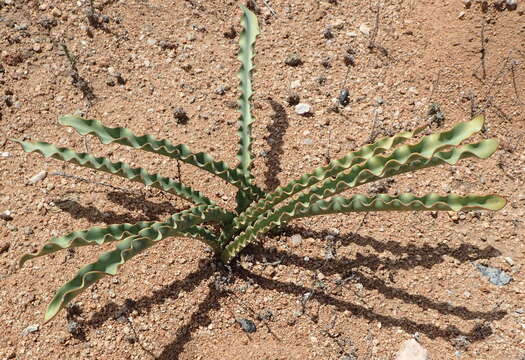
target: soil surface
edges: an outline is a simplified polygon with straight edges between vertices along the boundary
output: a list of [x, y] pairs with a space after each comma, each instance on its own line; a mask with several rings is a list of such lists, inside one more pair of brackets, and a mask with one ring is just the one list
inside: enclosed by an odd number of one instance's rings
[[[26, 153], [8, 138], [45, 141], [146, 167], [150, 171], [178, 178], [231, 209], [236, 205], [234, 188], [204, 173], [153, 154], [105, 144], [58, 125], [57, 116], [73, 113], [183, 144], [233, 165], [237, 164], [237, 59], [240, 12], [238, 1], [168, 0], [93, 1], [44, 1], [0, 0], [0, 214], [0, 336], [0, 359], [394, 359], [403, 342], [414, 337], [433, 359], [523, 359], [525, 355], [525, 280], [524, 276], [525, 154], [525, 4], [519, 0], [515, 9], [500, 1], [434, 1], [252, 0], [260, 22], [253, 80], [255, 177], [262, 188], [272, 189], [381, 136], [427, 124], [436, 132], [483, 112], [487, 126], [477, 139], [497, 137], [501, 147], [488, 161], [467, 160], [454, 167], [437, 167], [358, 189], [362, 192], [497, 193], [507, 198], [509, 204], [500, 212], [438, 213], [380, 213], [328, 216], [296, 221], [247, 248], [230, 271], [218, 268], [205, 246], [193, 239], [167, 239], [124, 265], [117, 276], [103, 279], [75, 299], [74, 305], [44, 326], [43, 313], [54, 292], [82, 266], [113, 246], [87, 247], [33, 260], [20, 270], [16, 264], [20, 255], [37, 249], [51, 237], [96, 225], [162, 219], [190, 205], [180, 199], [110, 175]], [[479, 272], [478, 265], [496, 267], [513, 278], [507, 285], [496, 286]], [[310, 116], [299, 116], [286, 99], [293, 93], [312, 108]], [[349, 102], [344, 108], [336, 103], [342, 89], [349, 89]], [[249, 333], [241, 328], [242, 319], [253, 321], [257, 331]], [[48, 176], [30, 185], [28, 181], [43, 170]], [[187, 121], [181, 121], [179, 107], [187, 114]], [[431, 103], [438, 114], [429, 116]]]

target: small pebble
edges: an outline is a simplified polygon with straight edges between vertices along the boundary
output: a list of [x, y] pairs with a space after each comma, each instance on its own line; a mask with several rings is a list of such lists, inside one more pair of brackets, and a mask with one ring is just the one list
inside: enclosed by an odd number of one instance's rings
[[47, 171], [42, 171], [32, 177], [27, 183], [28, 185], [32, 185], [40, 181], [41, 181], [47, 177]]
[[338, 99], [340, 105], [344, 107], [344, 106], [348, 105], [349, 101], [349, 90], [347, 89], [342, 89], [340, 93]]
[[506, 0], [507, 8], [510, 10], [515, 10], [517, 7], [517, 0]]
[[323, 32], [323, 37], [328, 40], [335, 38], [334, 37], [334, 36], [330, 28], [326, 28]]
[[24, 24], [15, 25], [15, 30], [21, 31], [26, 30], [27, 30], [28, 26], [27, 24], [23, 23]]
[[33, 228], [31, 226], [27, 226], [22, 228], [22, 232], [26, 235], [28, 235], [28, 236], [33, 234], [34, 232]]
[[1, 254], [8, 251], [10, 247], [10, 243], [8, 242], [0, 244], [0, 254]]
[[294, 234], [291, 238], [292, 247], [293, 246], [297, 246], [301, 244], [302, 242], [302, 236], [298, 234]]
[[285, 60], [285, 64], [289, 66], [295, 67], [301, 65], [302, 63], [302, 61], [298, 55], [294, 53], [290, 54], [289, 54]]
[[0, 213], [0, 219], [7, 221], [9, 221], [13, 220], [12, 213], [10, 210], [6, 210]]
[[409, 340], [405, 341], [402, 345], [395, 358], [395, 360], [427, 360], [428, 358], [427, 350], [420, 345], [414, 338]]
[[348, 53], [344, 55], [343, 59], [346, 66], [355, 66], [355, 58], [352, 54], [348, 54]]
[[242, 330], [248, 333], [254, 333], [256, 330], [256, 326], [254, 322], [248, 319], [242, 318], [237, 318], [236, 320], [241, 326]]
[[295, 112], [299, 115], [305, 115], [311, 113], [311, 106], [308, 104], [304, 103], [300, 103], [295, 106]]
[[365, 35], [367, 35], [367, 37], [370, 33], [370, 28], [365, 24], [361, 24], [359, 27], [359, 31]]
[[295, 80], [291, 82], [290, 87], [292, 89], [293, 89], [297, 88], [301, 86], [301, 81], [299, 80]]
[[174, 117], [177, 121], [177, 123], [182, 124], [184, 124], [183, 125], [188, 123], [189, 119], [186, 113], [182, 107], [179, 107], [173, 110], [173, 112]]
[[218, 87], [215, 91], [216, 94], [220, 95], [224, 95], [230, 88], [229, 86], [222, 86], [222, 85]]
[[55, 8], [51, 11], [51, 14], [55, 17], [60, 17], [62, 14], [63, 13], [59, 10], [61, 9]]
[[475, 264], [476, 268], [480, 271], [483, 276], [488, 277], [489, 281], [493, 284], [497, 286], [502, 286], [506, 285], [512, 281], [512, 277], [505, 272], [499, 269], [493, 267], [489, 267], [479, 264]]
[[21, 334], [22, 336], [26, 336], [31, 333], [37, 332], [39, 329], [39, 325], [37, 324], [32, 324], [34, 325], [30, 325], [23, 330]]
[[78, 334], [81, 328], [79, 323], [73, 320], [70, 320], [67, 325], [67, 331], [71, 334], [75, 335]]

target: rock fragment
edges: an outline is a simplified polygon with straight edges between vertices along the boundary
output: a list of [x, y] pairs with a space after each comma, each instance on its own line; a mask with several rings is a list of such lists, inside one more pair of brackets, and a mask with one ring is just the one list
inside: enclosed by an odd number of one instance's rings
[[28, 180], [27, 184], [29, 185], [33, 185], [38, 182], [41, 181], [47, 177], [47, 171], [41, 171]]
[[423, 347], [414, 339], [406, 340], [402, 345], [395, 358], [395, 360], [427, 360], [428, 358], [427, 350]]
[[242, 330], [248, 333], [254, 333], [256, 330], [256, 326], [254, 322], [248, 319], [242, 318], [237, 318], [236, 320], [241, 326]]
[[285, 64], [289, 66], [296, 67], [302, 64], [303, 63], [301, 59], [296, 53], [291, 53], [293, 54], [289, 54], [285, 60]]
[[37, 332], [39, 329], [39, 325], [37, 324], [32, 324], [34, 325], [30, 325], [23, 330], [21, 334], [22, 336], [26, 336], [31, 333]]
[[505, 272], [500, 269], [492, 267], [485, 266], [480, 264], [475, 264], [476, 268], [479, 270], [482, 275], [488, 278], [491, 283], [497, 286], [502, 286], [506, 285], [512, 281], [512, 277]]
[[311, 107], [309, 104], [305, 103], [300, 103], [295, 106], [295, 112], [299, 115], [306, 115], [310, 113], [311, 113]]

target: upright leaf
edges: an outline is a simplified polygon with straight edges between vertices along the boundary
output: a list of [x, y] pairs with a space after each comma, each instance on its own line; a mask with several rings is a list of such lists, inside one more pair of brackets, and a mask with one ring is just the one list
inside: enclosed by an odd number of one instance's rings
[[251, 72], [254, 67], [252, 61], [254, 54], [254, 46], [256, 38], [259, 33], [258, 21], [254, 13], [245, 7], [241, 6], [243, 13], [241, 22], [242, 30], [240, 34], [239, 42], [240, 48], [238, 58], [241, 63], [241, 67], [238, 76], [240, 80], [240, 84], [239, 88], [240, 92], [239, 104], [240, 108], [239, 130], [238, 132], [240, 139], [239, 143], [240, 147], [237, 156], [240, 161], [239, 167], [246, 178], [251, 179], [252, 177], [250, 170], [252, 161], [251, 146], [252, 141], [251, 136], [251, 125], [254, 120], [251, 113], [251, 106], [250, 102], [252, 94]]

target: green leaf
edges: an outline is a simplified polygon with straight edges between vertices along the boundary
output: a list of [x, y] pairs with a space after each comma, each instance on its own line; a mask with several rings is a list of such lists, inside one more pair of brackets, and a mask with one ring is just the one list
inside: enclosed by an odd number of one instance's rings
[[386, 137], [379, 140], [372, 144], [366, 145], [356, 151], [352, 152], [337, 160], [332, 160], [327, 166], [319, 167], [309, 173], [302, 176], [298, 179], [290, 182], [286, 185], [278, 188], [271, 193], [267, 194], [264, 198], [253, 204], [234, 220], [234, 228], [237, 230], [243, 228], [255, 220], [258, 216], [271, 209], [283, 201], [304, 190], [353, 166], [364, 162], [373, 156], [383, 153], [410, 139], [422, 129], [418, 129], [411, 132], [403, 132], [391, 137]]
[[461, 196], [453, 194], [449, 195], [442, 195], [431, 193], [421, 197], [418, 197], [410, 193], [405, 193], [395, 196], [381, 194], [374, 196], [367, 196], [360, 194], [353, 195], [349, 198], [339, 197], [335, 197], [329, 200], [320, 200], [311, 205], [299, 202], [294, 210], [294, 219], [298, 218], [322, 215], [352, 212], [387, 211], [446, 211], [477, 210], [475, 209], [497, 211], [504, 207], [506, 203], [506, 199], [493, 195], [473, 195]]
[[[101, 245], [107, 243], [121, 240], [126, 237], [134, 235], [138, 235], [140, 231], [154, 226], [169, 225], [169, 222], [151, 222], [140, 222], [133, 224], [123, 223], [125, 224], [113, 224], [106, 227], [95, 226], [85, 230], [74, 231], [63, 236], [50, 239], [38, 252], [24, 255], [19, 259], [19, 266], [22, 267], [26, 262], [35, 258], [51, 254], [65, 249], [93, 245]], [[220, 252], [220, 248], [218, 245], [218, 238], [215, 234], [208, 230], [199, 226], [193, 226], [181, 232], [182, 235], [188, 236], [199, 239], [212, 247], [215, 251]]]
[[[115, 250], [104, 253], [99, 257], [97, 261], [86, 266], [80, 269], [74, 278], [59, 289], [49, 305], [45, 315], [45, 322], [50, 320], [75, 297], [91, 285], [102, 278], [107, 275], [115, 275], [122, 264], [134, 256], [157, 243], [167, 237], [184, 234], [194, 229], [195, 225], [205, 222], [218, 222], [231, 221], [231, 215], [222, 209], [216, 206], [198, 206], [187, 210], [183, 211], [172, 216], [164, 223], [156, 223], [139, 231], [137, 235], [130, 236], [119, 242]], [[218, 244], [209, 244], [215, 246]]]
[[102, 157], [96, 157], [87, 153], [77, 153], [71, 149], [67, 148], [58, 148], [52, 144], [44, 142], [28, 142], [17, 140], [13, 140], [21, 144], [25, 152], [38, 152], [47, 158], [51, 157], [56, 159], [73, 163], [85, 167], [109, 173], [126, 178], [132, 181], [143, 183], [144, 185], [154, 187], [173, 194], [196, 204], [213, 204], [213, 202], [199, 192], [169, 178], [161, 176], [157, 174], [151, 174], [141, 168], [133, 168], [124, 162], [112, 162], [106, 158]]
[[97, 120], [87, 120], [77, 116], [67, 115], [60, 118], [60, 123], [73, 128], [82, 135], [90, 134], [95, 136], [104, 144], [115, 143], [158, 154], [173, 158], [195, 166], [207, 171], [221, 178], [231, 184], [239, 188], [255, 194], [259, 194], [263, 192], [255, 186], [250, 184], [239, 169], [232, 169], [223, 161], [217, 162], [209, 155], [203, 152], [197, 153], [193, 153], [188, 146], [183, 144], [173, 145], [167, 140], [158, 140], [150, 135], [136, 136], [130, 129], [119, 127], [113, 128], [107, 127]]
[[164, 234], [160, 233], [159, 238], [156, 239], [142, 238], [138, 236], [132, 236], [125, 239], [118, 244], [115, 250], [104, 253], [99, 257], [97, 261], [81, 268], [74, 278], [59, 289], [48, 306], [45, 315], [45, 322], [49, 321], [74, 298], [90, 286], [107, 275], [116, 275], [119, 268], [123, 263], [139, 253], [155, 244], [159, 240], [164, 238]]
[[[327, 166], [317, 168], [311, 173], [304, 175], [298, 180], [292, 181], [285, 186], [277, 189], [249, 207], [246, 211], [238, 216], [234, 221], [234, 229], [239, 230], [244, 228], [268, 210], [273, 209], [278, 204], [305, 189], [334, 176], [339, 175], [347, 170], [391, 149], [396, 147], [420, 132], [424, 128], [419, 128], [412, 132], [403, 132], [391, 137], [382, 138], [373, 144], [367, 145], [356, 151], [348, 154], [340, 159], [333, 161]], [[437, 149], [456, 145], [482, 129], [484, 119], [481, 115], [469, 121], [459, 123], [448, 131], [423, 137], [416, 145], [406, 145], [399, 148], [392, 154], [390, 158], [398, 158], [406, 153], [420, 152], [423, 156], [434, 153]]]
[[[295, 207], [302, 202], [307, 207], [316, 202], [337, 194], [349, 188], [382, 178], [442, 164], [454, 165], [461, 159], [475, 157], [483, 159], [488, 157], [497, 149], [498, 141], [494, 139], [490, 139], [473, 144], [463, 145], [448, 151], [432, 153], [417, 146], [421, 153], [408, 153], [404, 150], [399, 153], [394, 152], [391, 156], [384, 157], [378, 156], [372, 157], [363, 164], [359, 164], [352, 167], [350, 173], [342, 173], [334, 179], [329, 179], [309, 192], [303, 194], [277, 210], [269, 210], [251, 225], [250, 225], [229, 244], [225, 248], [221, 256], [225, 263], [229, 262], [234, 257], [247, 245], [252, 241], [275, 226], [281, 226], [296, 216]], [[432, 143], [427, 145], [435, 150], [442, 147]]]
[[240, 110], [239, 130], [238, 132], [240, 139], [239, 143], [240, 147], [237, 157], [240, 161], [239, 168], [247, 179], [252, 179], [251, 170], [252, 157], [251, 150], [251, 125], [254, 121], [251, 112], [250, 100], [252, 95], [251, 72], [254, 67], [252, 61], [254, 54], [254, 46], [256, 38], [259, 33], [257, 16], [245, 7], [241, 6], [243, 13], [241, 23], [242, 29], [239, 39], [240, 50], [238, 56], [241, 63], [241, 67], [238, 76], [240, 80], [240, 96], [239, 100]]
[[43, 246], [37, 253], [31, 254], [26, 254], [22, 256], [19, 262], [20, 268], [29, 260], [54, 253], [61, 250], [68, 248], [78, 247], [97, 244], [97, 245], [120, 240], [131, 235], [137, 235], [142, 230], [159, 223], [151, 221], [149, 222], [141, 222], [134, 224], [115, 224], [104, 227], [92, 227], [86, 230], [74, 231], [63, 236], [50, 239], [48, 243]]

